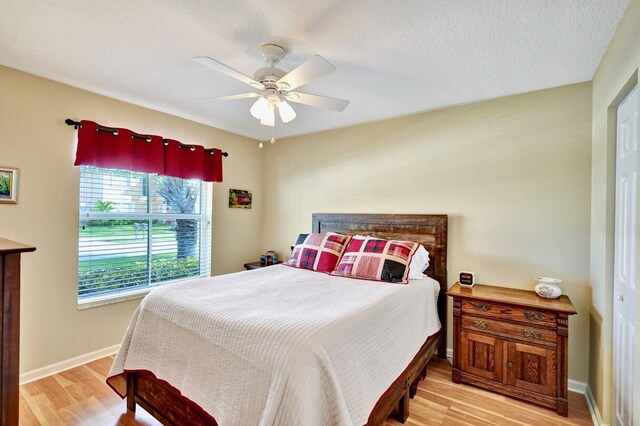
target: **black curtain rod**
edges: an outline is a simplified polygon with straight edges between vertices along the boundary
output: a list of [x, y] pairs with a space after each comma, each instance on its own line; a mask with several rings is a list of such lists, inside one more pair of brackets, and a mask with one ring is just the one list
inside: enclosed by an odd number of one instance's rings
[[[81, 122], [77, 121], [68, 118], [64, 121], [67, 125], [72, 126], [76, 129], [80, 128], [83, 124]], [[98, 125], [95, 127], [100, 131], [104, 131], [109, 132], [115, 135], [118, 135], [118, 130], [113, 128], [109, 128]], [[132, 132], [132, 137], [145, 140], [148, 142], [152, 141], [150, 136], [137, 134]], [[180, 143], [179, 147], [184, 148], [193, 148], [193, 146]], [[228, 152], [222, 152], [223, 157], [228, 157]], [[167, 143], [167, 140], [163, 138], [163, 142]], [[210, 149], [205, 149], [205, 151], [213, 151]]]

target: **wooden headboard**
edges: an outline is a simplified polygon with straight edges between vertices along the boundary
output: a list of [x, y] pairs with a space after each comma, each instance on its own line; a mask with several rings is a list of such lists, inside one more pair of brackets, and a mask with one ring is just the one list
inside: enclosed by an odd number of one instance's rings
[[438, 312], [443, 329], [442, 339], [438, 351], [438, 356], [446, 358], [447, 300], [446, 294], [447, 288], [447, 215], [397, 214], [352, 214], [314, 213], [312, 217], [313, 232], [318, 233], [334, 232], [351, 235], [368, 235], [386, 239], [406, 240], [421, 243], [429, 251], [430, 264], [426, 274], [440, 283], [440, 291], [438, 299]]

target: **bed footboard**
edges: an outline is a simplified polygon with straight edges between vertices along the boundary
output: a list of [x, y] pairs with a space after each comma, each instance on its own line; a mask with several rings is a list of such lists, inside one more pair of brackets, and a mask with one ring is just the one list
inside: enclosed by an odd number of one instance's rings
[[188, 419], [188, 424], [194, 426], [217, 426], [215, 419], [194, 402], [186, 398], [176, 389], [165, 381], [159, 379], [152, 373], [145, 371], [137, 371], [135, 372], [127, 372], [127, 407], [129, 411], [135, 412], [136, 404], [143, 408], [164, 425], [178, 425], [185, 424], [185, 419]]
[[383, 395], [378, 402], [371, 413], [367, 423], [368, 426], [380, 425], [384, 424], [389, 415], [397, 408], [396, 419], [402, 423], [406, 421], [409, 415], [409, 401], [415, 394], [419, 381], [426, 377], [426, 366], [437, 350], [442, 338], [442, 330], [428, 339], [409, 365], [405, 370]]

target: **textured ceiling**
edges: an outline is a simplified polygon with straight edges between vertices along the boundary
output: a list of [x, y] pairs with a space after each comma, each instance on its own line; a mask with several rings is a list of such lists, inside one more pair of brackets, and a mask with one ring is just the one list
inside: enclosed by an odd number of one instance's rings
[[[351, 100], [351, 104], [341, 114], [292, 103], [299, 116], [289, 124], [276, 124], [276, 137], [292, 136], [341, 127], [517, 93], [591, 80], [629, 0], [369, 0], [289, 1], [267, 0], [226, 1], [112, 0], [0, 0], [0, 64], [59, 81], [97, 93], [169, 113], [254, 138], [260, 137], [260, 124], [248, 114], [252, 100], [206, 101], [202, 98], [246, 92], [251, 87], [190, 61], [190, 57], [208, 55], [252, 77], [255, 70], [266, 65], [260, 57], [259, 46], [268, 42], [280, 44], [289, 52], [279, 67], [289, 71], [314, 54], [319, 54], [338, 67], [336, 72], [303, 86], [299, 91]], [[270, 136], [270, 129], [263, 128], [263, 137]]]

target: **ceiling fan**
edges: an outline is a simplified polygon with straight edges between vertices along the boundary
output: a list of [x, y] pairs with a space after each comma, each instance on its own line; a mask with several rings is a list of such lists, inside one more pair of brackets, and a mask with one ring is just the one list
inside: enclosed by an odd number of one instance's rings
[[258, 98], [250, 109], [251, 115], [258, 119], [263, 126], [275, 126], [275, 110], [277, 109], [283, 122], [288, 123], [296, 117], [296, 113], [287, 101], [342, 112], [350, 102], [347, 100], [294, 91], [296, 89], [316, 79], [335, 71], [335, 67], [319, 55], [313, 56], [288, 73], [275, 67], [285, 56], [285, 49], [275, 44], [264, 44], [259, 50], [269, 66], [257, 70], [252, 78], [212, 58], [205, 56], [191, 58], [196, 62], [236, 79], [253, 87], [254, 91], [245, 93], [214, 98], [218, 100], [234, 100], [250, 98]]

